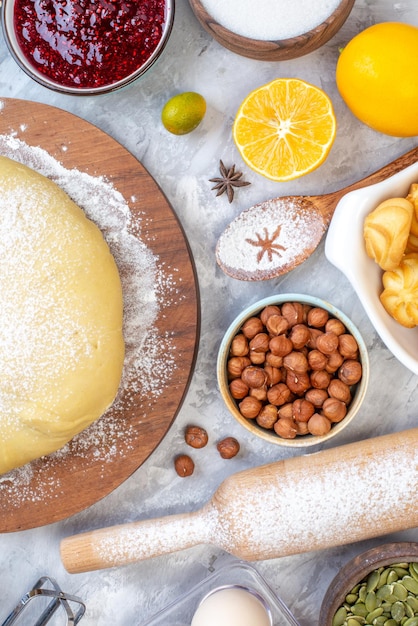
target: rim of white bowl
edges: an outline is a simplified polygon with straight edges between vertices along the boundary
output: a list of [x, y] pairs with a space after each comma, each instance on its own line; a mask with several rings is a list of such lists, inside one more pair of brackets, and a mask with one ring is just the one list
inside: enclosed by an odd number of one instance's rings
[[[369, 375], [369, 360], [367, 348], [363, 338], [358, 329], [348, 316], [328, 301], [311, 295], [291, 293], [270, 296], [258, 301], [244, 309], [232, 322], [226, 331], [219, 347], [217, 362], [217, 373], [218, 385], [223, 399], [232, 416], [244, 427], [253, 434], [276, 445], [298, 448], [303, 448], [321, 444], [338, 435], [353, 419], [358, 412], [364, 399], [368, 387]], [[262, 310], [265, 306], [293, 301], [320, 307], [326, 309], [329, 313], [343, 322], [349, 332], [357, 341], [359, 348], [360, 359], [362, 366], [362, 378], [357, 384], [355, 393], [349, 407], [348, 415], [340, 422], [333, 425], [328, 434], [321, 436], [314, 436], [310, 434], [302, 435], [292, 439], [282, 438], [274, 433], [257, 425], [255, 421], [242, 416], [238, 409], [235, 401], [230, 394], [227, 381], [226, 366], [228, 353], [232, 339], [249, 316], [255, 315]]]

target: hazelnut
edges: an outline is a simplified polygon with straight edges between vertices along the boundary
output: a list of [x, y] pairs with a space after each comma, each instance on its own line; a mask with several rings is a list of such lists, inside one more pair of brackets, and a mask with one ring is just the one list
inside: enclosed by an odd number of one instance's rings
[[287, 370], [286, 383], [292, 393], [299, 395], [303, 395], [307, 391], [311, 385], [310, 382], [310, 378], [308, 372], [295, 372], [292, 370]]
[[308, 426], [309, 433], [315, 436], [322, 436], [328, 433], [331, 429], [331, 423], [325, 416], [315, 413], [310, 419], [307, 424]]
[[338, 370], [338, 376], [340, 380], [348, 385], [353, 385], [357, 383], [361, 379], [362, 375], [362, 367], [360, 362], [352, 359], [347, 359]]
[[352, 335], [348, 334], [343, 334], [339, 336], [339, 352], [346, 358], [352, 359], [357, 357], [358, 351], [358, 345], [355, 339]]
[[342, 364], [344, 360], [344, 357], [337, 351], [336, 351], [328, 355], [327, 356], [327, 362], [325, 368], [329, 373], [333, 373], [337, 371], [338, 369]]
[[328, 362], [327, 355], [316, 349], [314, 349], [308, 352], [308, 364], [312, 370], [320, 370], [325, 369]]
[[311, 386], [317, 389], [327, 389], [331, 379], [331, 374], [324, 370], [315, 370], [311, 373], [310, 378]]
[[281, 356], [275, 355], [271, 352], [267, 352], [265, 356], [266, 356], [265, 362], [273, 367], [279, 368], [282, 367], [283, 361], [283, 357]]
[[267, 364], [267, 365], [264, 366], [264, 370], [267, 376], [267, 385], [271, 387], [272, 386], [280, 382], [282, 378], [282, 374], [280, 369]]
[[321, 408], [324, 402], [329, 396], [327, 390], [323, 389], [319, 389], [311, 388], [305, 394], [305, 399], [309, 401], [317, 408]]
[[309, 434], [309, 431], [307, 422], [297, 422], [296, 420], [295, 425], [295, 426], [297, 430], [297, 435], [305, 435]]
[[237, 334], [233, 339], [231, 343], [230, 350], [230, 356], [245, 356], [249, 353], [249, 348], [248, 339], [242, 334]]
[[254, 351], [249, 353], [249, 357], [252, 364], [255, 365], [263, 365], [266, 359], [266, 353], [262, 352], [256, 352]]
[[293, 345], [290, 339], [284, 335], [280, 335], [274, 337], [270, 339], [269, 346], [270, 350], [274, 355], [282, 357], [290, 353], [293, 349]]
[[271, 430], [274, 424], [278, 418], [278, 411], [277, 407], [271, 404], [266, 404], [262, 409], [256, 419], [257, 424], [262, 427]]
[[251, 419], [255, 419], [259, 413], [262, 407], [262, 402], [256, 398], [250, 396], [246, 396], [239, 404], [239, 409], [242, 415], [247, 418]]
[[247, 357], [243, 356], [241, 357], [232, 357], [228, 360], [227, 367], [228, 376], [230, 379], [237, 378], [241, 376], [242, 372], [247, 366], [251, 365], [251, 360]]
[[198, 449], [205, 447], [208, 441], [208, 435], [206, 430], [201, 427], [197, 426], [190, 425], [186, 427], [185, 436], [185, 442], [192, 447]]
[[305, 399], [297, 399], [293, 402], [292, 406], [293, 420], [301, 422], [307, 422], [312, 416], [315, 412], [315, 408], [312, 403]]
[[231, 395], [234, 399], [242, 399], [248, 395], [249, 389], [248, 385], [240, 378], [236, 378], [229, 383], [229, 388]]
[[281, 315], [273, 315], [268, 318], [266, 324], [266, 328], [271, 336], [275, 336], [280, 335], [286, 332], [289, 326], [288, 321]]
[[220, 441], [217, 445], [217, 449], [221, 457], [225, 459], [230, 459], [236, 456], [240, 449], [240, 444], [235, 438], [231, 437], [227, 437]]
[[333, 353], [338, 350], [339, 344], [339, 340], [338, 336], [333, 333], [329, 332], [325, 332], [317, 338], [316, 343], [316, 349], [317, 349], [327, 355]]
[[274, 425], [274, 430], [276, 434], [283, 438], [288, 439], [292, 439], [296, 437], [297, 433], [297, 429], [295, 424], [293, 420], [288, 418], [279, 418]]
[[288, 303], [284, 303], [281, 308], [282, 316], [286, 318], [290, 327], [303, 322], [305, 313], [304, 308], [302, 304], [298, 302], [290, 302]]
[[346, 404], [350, 403], [352, 396], [351, 397], [350, 387], [345, 383], [336, 377], [335, 379], [331, 380], [328, 388], [328, 392], [329, 396], [337, 399]]
[[251, 352], [260, 352], [264, 353], [268, 351], [269, 347], [269, 341], [270, 339], [267, 333], [259, 333], [250, 340], [249, 344], [249, 348]]
[[287, 355], [283, 359], [283, 366], [285, 369], [293, 371], [297, 373], [303, 373], [308, 371], [308, 360], [302, 352], [298, 351], [293, 351]]
[[288, 402], [280, 407], [278, 410], [278, 417], [281, 418], [287, 417], [285, 418], [293, 419], [293, 404], [292, 402]]
[[262, 310], [260, 314], [260, 318], [262, 322], [265, 326], [267, 325], [267, 321], [271, 315], [281, 315], [280, 308], [276, 305], [268, 305]]
[[282, 383], [278, 383], [268, 389], [267, 394], [268, 401], [272, 404], [278, 406], [285, 404], [289, 399], [291, 395], [290, 390], [286, 384]]
[[318, 337], [322, 335], [323, 331], [319, 329], [315, 328], [310, 328], [310, 338], [306, 346], [310, 349], [316, 349], [316, 345]]
[[317, 328], [321, 328], [325, 326], [329, 318], [329, 314], [326, 310], [319, 307], [313, 307], [309, 312], [307, 318], [307, 322], [309, 326]]
[[322, 409], [322, 414], [326, 417], [333, 423], [339, 422], [346, 416], [347, 412], [347, 408], [345, 403], [340, 401], [335, 398], [329, 397], [324, 403]]
[[335, 318], [330, 318], [327, 322], [325, 326], [325, 332], [332, 332], [338, 336], [342, 334], [346, 333], [346, 329], [343, 323], [339, 320]]
[[252, 339], [256, 335], [261, 332], [263, 332], [263, 324], [259, 317], [254, 316], [247, 319], [243, 324], [241, 328], [241, 331], [247, 339]]
[[302, 324], [297, 324], [293, 326], [289, 335], [289, 338], [292, 342], [294, 349], [300, 349], [304, 347], [308, 342], [310, 338], [310, 330], [306, 325]]
[[264, 386], [263, 387], [255, 388], [250, 388], [249, 391], [249, 396], [255, 398], [256, 398], [262, 402], [266, 402], [267, 400], [267, 388], [268, 387]]
[[241, 380], [251, 388], [257, 388], [262, 387], [266, 384], [267, 380], [267, 375], [263, 368], [253, 365], [252, 365], [245, 368], [242, 372], [241, 376]]
[[185, 477], [189, 476], [193, 474], [195, 465], [192, 459], [188, 455], [182, 454], [175, 458], [174, 465], [175, 469], [177, 473], [180, 477]]

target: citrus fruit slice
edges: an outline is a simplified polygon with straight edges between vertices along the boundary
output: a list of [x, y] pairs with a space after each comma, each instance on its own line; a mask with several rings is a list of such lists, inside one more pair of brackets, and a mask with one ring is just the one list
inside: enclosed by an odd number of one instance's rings
[[170, 132], [177, 135], [181, 135], [186, 134], [194, 130], [202, 121], [206, 112], [206, 102], [203, 96], [195, 92], [184, 92], [174, 96], [167, 101], [162, 110], [161, 117], [164, 127]]
[[344, 47], [339, 57], [336, 68], [336, 80], [338, 89], [343, 99], [353, 114], [364, 123], [375, 130], [391, 136], [405, 137], [418, 135], [418, 75], [416, 70], [418, 55], [418, 28], [412, 25], [396, 22], [385, 22], [376, 24], [360, 32]]
[[252, 91], [244, 100], [238, 110], [233, 125], [233, 138], [242, 157], [249, 167], [268, 178], [277, 181], [288, 181], [309, 173], [318, 167], [326, 158], [334, 141], [336, 133], [336, 121], [331, 101], [327, 94], [319, 88], [299, 79], [291, 78], [279, 78]]

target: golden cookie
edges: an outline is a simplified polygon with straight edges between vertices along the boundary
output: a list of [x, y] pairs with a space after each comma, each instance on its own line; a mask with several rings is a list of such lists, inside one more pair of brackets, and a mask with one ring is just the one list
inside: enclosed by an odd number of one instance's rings
[[405, 255], [399, 266], [393, 270], [385, 271], [382, 278], [384, 289], [379, 298], [387, 312], [398, 322], [405, 327], [412, 328], [418, 325], [418, 254], [413, 254]]

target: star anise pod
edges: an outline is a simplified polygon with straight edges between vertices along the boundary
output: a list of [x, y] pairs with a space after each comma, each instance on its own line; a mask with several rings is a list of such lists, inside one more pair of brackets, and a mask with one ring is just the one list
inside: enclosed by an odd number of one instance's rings
[[219, 196], [226, 192], [229, 202], [232, 203], [234, 196], [234, 188], [250, 185], [252, 183], [241, 180], [242, 172], [235, 171], [235, 165], [232, 165], [228, 170], [225, 166], [221, 159], [219, 168], [221, 177], [209, 179], [209, 182], [217, 183], [212, 188], [212, 190], [217, 190], [216, 196]]

